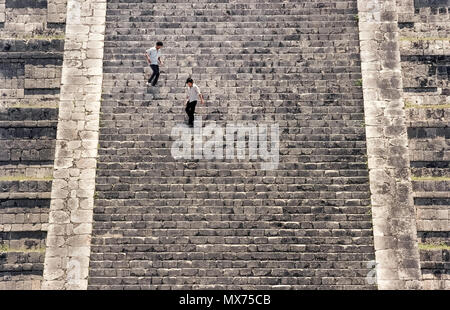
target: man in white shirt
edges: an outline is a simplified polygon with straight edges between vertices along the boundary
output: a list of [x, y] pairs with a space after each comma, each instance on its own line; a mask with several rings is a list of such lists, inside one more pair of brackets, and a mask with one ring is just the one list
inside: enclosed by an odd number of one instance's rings
[[186, 82], [187, 85], [186, 92], [187, 97], [186, 108], [185, 110], [189, 118], [188, 124], [190, 128], [194, 126], [194, 118], [195, 108], [199, 98], [200, 98], [201, 102], [201, 104], [204, 104], [204, 99], [199, 88], [194, 82], [192, 78], [188, 78]]
[[160, 49], [164, 46], [162, 42], [157, 42], [155, 47], [153, 47], [147, 50], [145, 54], [148, 63], [149, 63], [153, 73], [147, 83], [153, 85], [151, 86], [156, 86], [160, 73], [159, 69], [159, 65], [163, 65], [163, 63], [161, 59], [161, 53]]

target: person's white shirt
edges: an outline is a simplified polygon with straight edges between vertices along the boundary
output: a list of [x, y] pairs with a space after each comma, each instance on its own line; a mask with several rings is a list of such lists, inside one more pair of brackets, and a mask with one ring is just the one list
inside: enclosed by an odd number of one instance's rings
[[152, 47], [146, 51], [150, 58], [150, 61], [151, 65], [159, 65], [158, 60], [160, 56], [161, 58], [161, 51], [156, 49], [156, 47]]
[[192, 87], [187, 86], [186, 92], [189, 102], [197, 101], [199, 100], [199, 96], [201, 93], [199, 87], [194, 83]]

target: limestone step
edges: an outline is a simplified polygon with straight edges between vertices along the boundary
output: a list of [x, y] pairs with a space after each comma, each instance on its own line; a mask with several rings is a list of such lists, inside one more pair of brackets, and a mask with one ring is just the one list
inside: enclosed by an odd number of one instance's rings
[[12, 251], [8, 252], [0, 252], [0, 290], [23, 290], [40, 289], [40, 285], [42, 278], [44, 258], [44, 252], [16, 252]]
[[50, 192], [44, 191], [46, 192], [0, 192], [0, 199], [9, 199], [7, 200], [14, 199], [49, 199], [50, 197]]
[[50, 199], [0, 199], [0, 231], [36, 231], [47, 230]]
[[58, 109], [52, 108], [7, 108], [0, 111], [0, 124], [6, 121], [14, 122], [23, 121], [37, 121], [41, 122], [42, 121], [57, 120], [58, 116]]
[[448, 186], [447, 188], [446, 186], [445, 191], [414, 191], [413, 193], [413, 197], [418, 198], [424, 198], [428, 199], [439, 198], [443, 198], [447, 199], [450, 198], [450, 194], [448, 191]]
[[42, 127], [47, 128], [56, 128], [57, 126], [57, 120], [41, 120], [31, 121], [28, 120], [24, 121], [0, 121], [0, 128], [24, 128], [22, 129], [29, 128], [40, 128]]
[[[448, 191], [450, 188], [450, 177], [449, 180], [438, 180], [440, 179], [432, 180], [434, 179], [426, 180], [415, 180], [413, 179], [412, 183], [413, 187], [413, 191], [417, 192], [417, 194], [421, 193], [430, 192], [433, 196], [434, 198], [435, 193]], [[448, 197], [450, 198], [450, 193], [448, 193]]]
[[34, 127], [36, 126], [29, 127], [25, 127], [22, 122], [22, 125], [11, 127], [5, 128], [0, 126], [0, 140], [7, 140], [16, 138], [19, 139], [46, 139], [50, 140], [56, 138], [56, 128], [54, 125], [49, 127], [48, 125], [44, 127]]
[[450, 231], [439, 231], [441, 232], [435, 231], [418, 231], [418, 237], [420, 241], [420, 243], [425, 244], [435, 244], [433, 245], [440, 244], [444, 244], [449, 245], [449, 241]]
[[51, 176], [53, 172], [53, 165], [48, 165], [44, 164], [40, 165], [24, 164], [12, 164], [7, 162], [1, 166], [3, 177], [11, 177], [20, 175], [21, 176], [33, 178], [41, 178]]
[[40, 180], [36, 181], [34, 180], [30, 180], [4, 181], [0, 180], [0, 192], [4, 193], [9, 192], [23, 193], [30, 192], [51, 192], [51, 186], [52, 180]]
[[[49, 138], [41, 139], [24, 139], [19, 138], [15, 139], [11, 137], [11, 139], [5, 140], [0, 140], [2, 144], [2, 149], [0, 149], [0, 165], [5, 166], [5, 165], [9, 166], [14, 165], [18, 166], [31, 164], [34, 165], [48, 166], [53, 164], [55, 141]], [[44, 132], [48, 132], [48, 127], [44, 127]]]
[[6, 248], [8, 252], [13, 251], [17, 252], [30, 251], [39, 251], [45, 247], [45, 242], [46, 232], [42, 231], [5, 231], [0, 233], [0, 241], [2, 248]]
[[43, 271], [44, 255], [40, 252], [16, 252], [11, 251], [7, 252], [0, 252], [0, 274], [4, 274], [6, 272], [15, 272], [20, 273], [20, 271], [28, 272], [37, 271]]
[[422, 249], [420, 251], [420, 255], [422, 274], [425, 286], [429, 289], [437, 289], [444, 290], [449, 288], [450, 276], [450, 255], [448, 249], [432, 249], [428, 250]]

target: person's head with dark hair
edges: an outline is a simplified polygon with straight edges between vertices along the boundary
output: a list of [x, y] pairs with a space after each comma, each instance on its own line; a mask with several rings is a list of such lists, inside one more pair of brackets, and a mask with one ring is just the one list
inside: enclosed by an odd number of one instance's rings
[[194, 82], [192, 78], [188, 78], [186, 82], [186, 85], [187, 83], [189, 87], [192, 87]]
[[163, 42], [159, 41], [156, 43], [156, 49], [159, 49], [163, 47]]

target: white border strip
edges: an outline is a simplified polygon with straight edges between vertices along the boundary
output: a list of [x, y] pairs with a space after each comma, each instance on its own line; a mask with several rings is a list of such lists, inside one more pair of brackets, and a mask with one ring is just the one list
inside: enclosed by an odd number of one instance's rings
[[54, 177], [52, 186], [48, 233], [46, 243], [43, 289], [87, 289], [95, 187], [95, 180], [99, 125], [99, 117], [102, 82], [102, 68], [106, 10], [106, 0], [68, 0], [67, 7], [66, 33], [62, 74], [54, 169]]
[[377, 283], [379, 289], [418, 289], [422, 287], [415, 214], [409, 165], [407, 128], [404, 107], [402, 78], [398, 40], [396, 1], [374, 0], [358, 0], [360, 41], [367, 145], [369, 173], [371, 194], [375, 253], [376, 259]]

